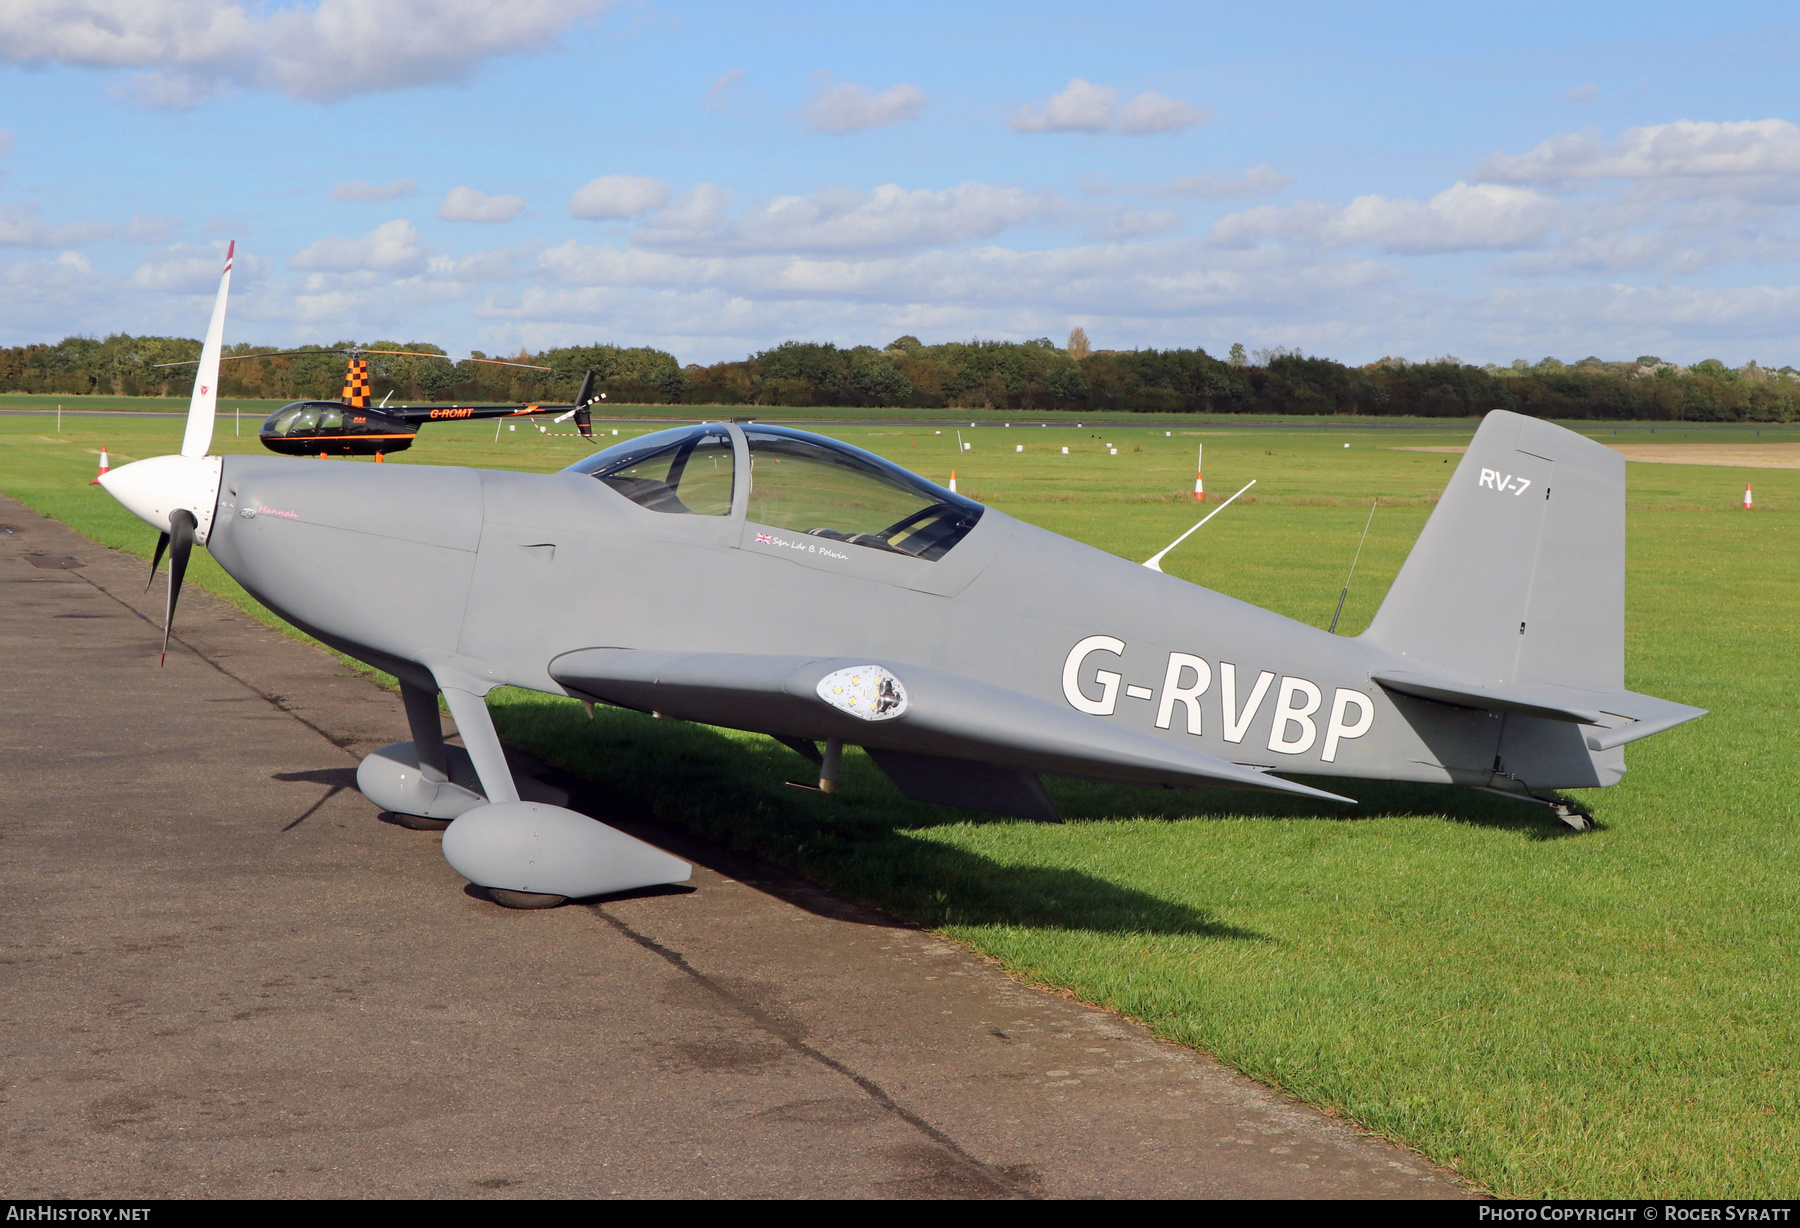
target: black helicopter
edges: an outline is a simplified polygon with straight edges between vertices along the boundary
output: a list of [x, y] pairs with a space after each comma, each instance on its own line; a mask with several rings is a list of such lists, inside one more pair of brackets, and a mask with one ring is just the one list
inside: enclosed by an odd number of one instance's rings
[[[528, 417], [555, 412], [558, 422], [573, 419], [581, 437], [592, 440], [591, 404], [606, 397], [593, 394], [594, 373], [588, 370], [573, 404], [540, 404], [405, 406], [371, 405], [372, 390], [366, 355], [374, 354], [459, 360], [450, 356], [423, 352], [357, 349], [338, 351], [314, 350], [228, 356], [225, 360], [277, 357], [295, 354], [343, 353], [349, 357], [342, 394], [338, 401], [310, 400], [289, 403], [266, 417], [258, 433], [265, 448], [282, 455], [331, 457], [372, 456], [379, 461], [387, 454], [411, 447], [421, 426], [429, 422]], [[473, 356], [466, 360], [545, 371], [548, 367]]]

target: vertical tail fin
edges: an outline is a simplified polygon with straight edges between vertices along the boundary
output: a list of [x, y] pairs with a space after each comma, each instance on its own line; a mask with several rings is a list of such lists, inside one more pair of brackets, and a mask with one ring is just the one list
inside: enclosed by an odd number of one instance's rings
[[348, 361], [344, 387], [341, 397], [342, 402], [347, 406], [353, 408], [368, 408], [372, 391], [367, 360], [353, 357]]
[[1366, 634], [1375, 644], [1421, 664], [1451, 669], [1497, 684], [1551, 684], [1609, 693], [1623, 689], [1624, 525], [1625, 463], [1620, 455], [1599, 443], [1547, 422], [1501, 411], [1486, 416]]

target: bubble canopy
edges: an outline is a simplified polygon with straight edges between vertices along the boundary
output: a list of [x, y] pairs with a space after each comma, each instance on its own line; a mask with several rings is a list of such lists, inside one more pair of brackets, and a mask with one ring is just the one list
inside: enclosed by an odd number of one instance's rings
[[[939, 559], [971, 530], [982, 514], [982, 505], [944, 489], [876, 455], [823, 436], [782, 427], [749, 424], [743, 428], [750, 459], [748, 520], [757, 524], [927, 560]], [[719, 423], [663, 430], [618, 444], [577, 462], [565, 471], [587, 474], [650, 510], [673, 513], [729, 515], [734, 480], [730, 428]]]

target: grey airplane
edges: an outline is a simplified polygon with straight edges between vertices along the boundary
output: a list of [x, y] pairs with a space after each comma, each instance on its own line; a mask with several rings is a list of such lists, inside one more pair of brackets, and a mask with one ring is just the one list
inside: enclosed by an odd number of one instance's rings
[[[756, 423], [689, 424], [624, 441], [551, 475], [209, 453], [230, 266], [228, 260], [203, 352], [181, 452], [112, 469], [104, 488], [160, 532], [170, 558], [165, 647], [189, 553], [197, 541], [260, 602], [325, 643], [398, 678], [413, 737], [365, 758], [357, 782], [371, 802], [420, 826], [442, 826], [446, 860], [503, 905], [527, 908], [687, 879], [687, 863], [549, 799], [521, 800], [483, 698], [502, 685], [770, 735], [817, 763], [819, 790], [834, 788], [844, 745], [858, 745], [911, 799], [1049, 821], [1057, 814], [1042, 777], [1063, 776], [1167, 787], [1226, 786], [1346, 803], [1352, 799], [1291, 777], [1444, 783], [1540, 801], [1577, 829], [1590, 820], [1548, 791], [1612, 786], [1625, 775], [1624, 745], [1702, 715], [1703, 710], [1624, 689], [1624, 461], [1615, 451], [1555, 425], [1500, 411], [1486, 416], [1367, 632], [1338, 637], [1027, 524], [854, 447], [812, 433]], [[446, 744], [440, 731], [440, 693], [464, 745]]]

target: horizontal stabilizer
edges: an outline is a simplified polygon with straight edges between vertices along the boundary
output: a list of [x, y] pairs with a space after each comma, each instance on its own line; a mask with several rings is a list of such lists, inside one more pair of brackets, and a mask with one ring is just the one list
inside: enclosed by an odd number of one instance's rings
[[[1545, 684], [1487, 684], [1438, 675], [1403, 671], [1377, 671], [1371, 679], [1386, 690], [1466, 708], [1513, 713], [1598, 727], [1584, 738], [1589, 750], [1606, 751], [1677, 726], [1705, 714], [1707, 710], [1639, 693], [1622, 690], [1599, 692]], [[1611, 725], [1612, 718], [1624, 719], [1625, 725]]]
[[1603, 752], [1674, 727], [1706, 714], [1707, 710], [1643, 694], [1631, 692], [1616, 692], [1602, 698], [1601, 709], [1610, 714], [1627, 718], [1630, 724], [1598, 730], [1587, 735], [1586, 743], [1591, 750]]
[[[655, 652], [595, 647], [563, 654], [550, 662], [550, 676], [575, 695], [680, 719], [808, 740], [838, 739], [867, 748], [962, 760], [1033, 772], [1144, 783], [1235, 787], [1280, 792], [1340, 802], [1348, 799], [1183, 747], [1003, 688], [923, 667], [863, 659], [716, 653]], [[881, 710], [825, 700], [821, 685], [841, 673], [889, 683]]]
[[1601, 711], [1590, 703], [1594, 693], [1541, 684], [1514, 685], [1478, 683], [1404, 671], [1378, 671], [1371, 676], [1373, 681], [1388, 690], [1458, 706], [1505, 712], [1513, 712], [1560, 721], [1597, 725], [1602, 722]]

